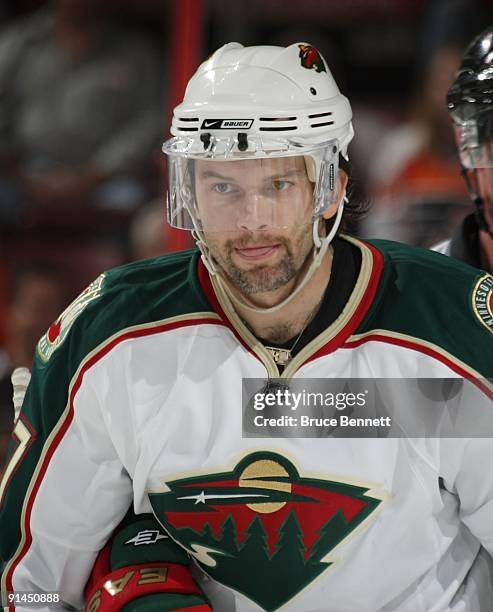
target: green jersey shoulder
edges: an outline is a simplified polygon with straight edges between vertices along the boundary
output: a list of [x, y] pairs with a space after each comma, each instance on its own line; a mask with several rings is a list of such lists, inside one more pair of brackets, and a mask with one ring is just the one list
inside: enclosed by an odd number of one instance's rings
[[458, 260], [429, 250], [384, 240], [370, 240], [369, 242], [381, 252], [384, 258], [382, 277], [375, 298], [357, 333], [367, 333], [371, 330], [379, 329], [429, 343], [452, 355], [486, 377], [493, 378], [493, 276]]
[[135, 326], [165, 320], [172, 317], [211, 310], [203, 293], [197, 285], [197, 269], [198, 251], [191, 250], [128, 264], [103, 273], [86, 288], [64, 311], [50, 327], [38, 343], [36, 356], [38, 363], [45, 363], [68, 351], [82, 358], [100, 344], [121, 331]]

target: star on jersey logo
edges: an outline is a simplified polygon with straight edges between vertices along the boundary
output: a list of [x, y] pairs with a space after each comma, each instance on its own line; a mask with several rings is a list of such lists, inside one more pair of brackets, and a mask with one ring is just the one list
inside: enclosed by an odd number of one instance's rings
[[215, 580], [242, 593], [266, 610], [276, 610], [294, 597], [332, 564], [328, 554], [376, 510], [383, 499], [369, 494], [370, 487], [301, 476], [293, 463], [280, 454], [267, 452], [255, 452], [242, 459], [232, 471], [169, 481], [165, 492], [150, 492], [149, 497], [156, 516], [173, 539], [180, 543]]
[[205, 491], [201, 491], [201, 493], [197, 495], [185, 496], [178, 498], [179, 500], [191, 499], [195, 500], [195, 504], [203, 503], [204, 504], [210, 500], [229, 500], [233, 499], [260, 498], [269, 498], [269, 495], [246, 494], [218, 495], [207, 495]]
[[160, 540], [169, 538], [167, 536], [160, 533], [159, 530], [143, 530], [138, 532], [136, 536], [126, 541], [125, 544], [133, 544], [134, 546], [147, 545], [154, 544]]

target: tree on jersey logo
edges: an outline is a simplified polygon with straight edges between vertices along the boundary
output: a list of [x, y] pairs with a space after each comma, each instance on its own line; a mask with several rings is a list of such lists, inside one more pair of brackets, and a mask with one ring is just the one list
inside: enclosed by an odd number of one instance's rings
[[304, 44], [299, 44], [298, 46], [300, 50], [299, 55], [301, 62], [302, 66], [308, 69], [315, 69], [318, 73], [322, 72], [326, 72], [326, 68], [323, 60], [320, 54], [317, 49], [310, 45]]
[[149, 497], [156, 515], [173, 538], [188, 549], [207, 573], [220, 582], [242, 593], [266, 610], [275, 610], [294, 597], [332, 564], [328, 554], [340, 543], [377, 508], [381, 500], [366, 494], [369, 488], [333, 481], [302, 477], [293, 464], [281, 455], [267, 452], [257, 452], [247, 456], [230, 472], [181, 479], [166, 483], [166, 492], [150, 492]]

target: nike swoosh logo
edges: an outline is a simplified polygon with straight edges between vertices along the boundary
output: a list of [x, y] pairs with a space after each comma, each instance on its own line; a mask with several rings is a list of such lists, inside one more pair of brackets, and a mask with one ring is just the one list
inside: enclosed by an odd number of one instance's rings
[[220, 124], [222, 120], [215, 120], [211, 121], [204, 121], [204, 128], [208, 128], [215, 125], [219, 123]]

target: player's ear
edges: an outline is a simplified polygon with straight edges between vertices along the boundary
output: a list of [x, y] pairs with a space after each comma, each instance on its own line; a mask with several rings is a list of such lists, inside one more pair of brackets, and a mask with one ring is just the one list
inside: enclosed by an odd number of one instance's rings
[[348, 175], [343, 169], [339, 168], [338, 173], [338, 189], [336, 198], [334, 202], [322, 215], [323, 218], [327, 220], [331, 218], [335, 215], [337, 211], [342, 198], [345, 196], [345, 193], [348, 182]]

